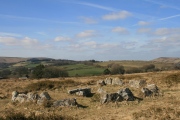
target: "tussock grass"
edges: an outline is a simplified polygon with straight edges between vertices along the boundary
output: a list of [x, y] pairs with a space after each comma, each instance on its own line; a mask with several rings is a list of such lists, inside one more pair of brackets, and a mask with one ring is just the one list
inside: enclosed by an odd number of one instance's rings
[[20, 112], [8, 111], [6, 115], [3, 116], [5, 117], [0, 117], [0, 120], [77, 120], [77, 118], [74, 118], [69, 116], [54, 114], [46, 114], [45, 116], [45, 114], [37, 116], [34, 114], [33, 114], [30, 116], [26, 116], [24, 113]]
[[74, 81], [70, 79], [66, 80], [60, 81], [51, 81], [47, 80], [45, 81], [41, 81], [27, 85], [25, 88], [25, 90], [32, 91], [44, 90], [53, 89], [65, 87], [71, 87], [83, 84], [80, 82]]
[[136, 120], [148, 119], [161, 120], [174, 120], [180, 117], [180, 110], [178, 110], [173, 107], [174, 108], [168, 107], [156, 106], [153, 106], [149, 107], [149, 108], [145, 110], [140, 110], [142, 111], [133, 113], [133, 118]]
[[[10, 97], [4, 99], [0, 99], [0, 120], [16, 120], [16, 118], [24, 120], [32, 119], [39, 120], [47, 120], [45, 119], [58, 120], [70, 120], [78, 119], [85, 120], [147, 120], [163, 120], [180, 119], [180, 108], [178, 107], [180, 103], [180, 85], [178, 81], [176, 86], [174, 83], [171, 88], [166, 85], [165, 80], [167, 78], [171, 78], [180, 79], [177, 77], [180, 73], [180, 71], [164, 71], [162, 72], [154, 72], [133, 74], [115, 75], [108, 75], [85, 77], [70, 77], [61, 79], [59, 78], [35, 80], [15, 81], [13, 79], [5, 81], [5, 80], [0, 81], [0, 94], [7, 96], [10, 95]], [[127, 87], [131, 90], [136, 97], [142, 97], [139, 89], [129, 87], [128, 81], [132, 79], [138, 80], [139, 79], [145, 79], [148, 84], [156, 84], [160, 90], [164, 91], [164, 96], [160, 97], [147, 97], [138, 103], [137, 101], [133, 101], [125, 102], [127, 101], [120, 102], [116, 105], [115, 103], [111, 103], [100, 105], [100, 96], [97, 92], [99, 86], [97, 86], [96, 81], [107, 78], [108, 77], [113, 77], [111, 78], [120, 77], [124, 82], [128, 83], [122, 86], [114, 85], [107, 85], [102, 87], [107, 93], [111, 93], [116, 92], [120, 89]], [[38, 105], [30, 102], [26, 103], [11, 103], [11, 98], [11, 94], [13, 90], [17, 90], [22, 91], [26, 90], [40, 93], [44, 90], [46, 90], [52, 98], [52, 100], [61, 100], [71, 98], [76, 98], [79, 105], [81, 106], [77, 107], [48, 107], [52, 104], [50, 100], [50, 102], [46, 102], [42, 105]], [[77, 88], [84, 88], [86, 87], [90, 87], [94, 96], [85, 97], [74, 95], [67, 94], [67, 90]], [[8, 119], [8, 117], [12, 117], [14, 119]], [[11, 115], [7, 113], [12, 113]]]

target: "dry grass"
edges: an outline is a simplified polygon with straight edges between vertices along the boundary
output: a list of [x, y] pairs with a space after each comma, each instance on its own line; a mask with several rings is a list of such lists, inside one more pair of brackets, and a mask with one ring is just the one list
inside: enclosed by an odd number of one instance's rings
[[[0, 119], [3, 119], [11, 117], [22, 117], [22, 119], [27, 120], [29, 118], [37, 120], [41, 118], [42, 119], [51, 119], [47, 117], [49, 116], [55, 120], [62, 117], [62, 120], [72, 120], [76, 119], [91, 120], [135, 120], [133, 119], [142, 120], [146, 119], [153, 120], [151, 119], [162, 120], [167, 120], [179, 119], [180, 111], [180, 106], [179, 108], [180, 100], [180, 90], [179, 81], [175, 86], [173, 83], [171, 87], [168, 87], [165, 81], [168, 76], [180, 75], [180, 71], [168, 71], [164, 72], [148, 73], [143, 73], [127, 75], [122, 75], [110, 76], [112, 77], [119, 77], [125, 81], [125, 85], [123, 86], [110, 85], [101, 87], [108, 93], [117, 92], [120, 88], [128, 87], [128, 81], [134, 79], [145, 79], [149, 83], [155, 83], [164, 93], [164, 97], [152, 97], [144, 98], [140, 103], [136, 101], [128, 102], [121, 102], [117, 104], [113, 103], [109, 103], [102, 106], [99, 101], [99, 95], [95, 92], [100, 88], [96, 85], [96, 81], [100, 79], [104, 79], [109, 76], [100, 76], [84, 77], [64, 78], [64, 79], [32, 80], [28, 81], [28, 80], [23, 81], [21, 80], [0, 80], [0, 96], [6, 96], [2, 99], [0, 99]], [[47, 106], [40, 106], [33, 103], [11, 103], [11, 94], [13, 90], [17, 90], [22, 92], [26, 90], [30, 91], [35, 91], [39, 93], [43, 91], [47, 91], [54, 100], [58, 100], [68, 98], [76, 98], [78, 103], [82, 106], [78, 107], [61, 107], [55, 108]], [[92, 97], [84, 97], [73, 95], [67, 94], [67, 90], [82, 87], [88, 87], [92, 88], [92, 92], [94, 93]], [[142, 97], [138, 94], [140, 90], [136, 88], [130, 88], [136, 97]], [[7, 114], [11, 112], [11, 115]], [[174, 78], [173, 76], [169, 78]]]

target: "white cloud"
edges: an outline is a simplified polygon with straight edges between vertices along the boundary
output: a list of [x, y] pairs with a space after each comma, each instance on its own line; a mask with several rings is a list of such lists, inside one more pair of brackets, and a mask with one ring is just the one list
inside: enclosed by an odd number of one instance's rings
[[84, 23], [89, 24], [96, 24], [97, 22], [97, 21], [91, 18], [85, 17], [80, 17], [80, 19], [82, 19]]
[[55, 42], [64, 41], [70, 41], [71, 39], [72, 38], [59, 36], [54, 39]]
[[159, 28], [154, 31], [154, 35], [162, 36], [165, 35], [178, 34], [180, 33], [180, 28]]
[[121, 34], [128, 34], [129, 33], [127, 29], [122, 27], [116, 27], [112, 29], [112, 32], [115, 32]]
[[113, 20], [124, 19], [132, 15], [130, 12], [123, 10], [124, 11], [116, 12], [109, 14], [103, 16], [102, 19], [107, 20]]
[[0, 37], [0, 43], [2, 43], [6, 45], [10, 45], [14, 46], [12, 45], [26, 46], [33, 46], [38, 44], [38, 40], [27, 37], [20, 39], [18, 39], [14, 37]]
[[76, 35], [77, 38], [85, 38], [94, 37], [98, 35], [96, 31], [94, 30], [87, 30], [82, 32], [81, 32]]
[[140, 21], [139, 20], [138, 25], [142, 26], [149, 25], [151, 23], [144, 21]]
[[0, 37], [0, 43], [2, 43], [6, 45], [18, 45], [18, 40], [13, 37]]
[[151, 32], [151, 28], [139, 28], [138, 30], [137, 28], [137, 33], [150, 33]]
[[97, 47], [97, 43], [94, 41], [89, 41], [84, 43], [83, 42], [83, 46], [91, 47], [92, 48], [96, 48]]

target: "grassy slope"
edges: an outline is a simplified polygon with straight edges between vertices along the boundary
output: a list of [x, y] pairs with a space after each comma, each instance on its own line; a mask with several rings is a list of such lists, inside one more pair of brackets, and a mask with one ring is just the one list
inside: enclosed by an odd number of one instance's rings
[[[125, 74], [123, 80], [127, 82], [132, 79], [136, 79], [141, 78], [145, 79], [149, 83], [155, 83], [164, 93], [164, 97], [150, 98], [146, 98], [139, 103], [137, 101], [125, 103], [125, 102], [118, 103], [118, 107], [115, 103], [104, 104], [106, 105], [102, 105], [97, 101], [92, 103], [92, 97], [83, 97], [72, 95], [67, 94], [67, 90], [70, 89], [84, 87], [91, 87], [93, 93], [96, 93], [98, 86], [96, 86], [96, 82], [92, 85], [88, 85], [87, 83], [92, 80], [96, 81], [100, 78], [105, 78], [109, 76], [80, 77], [76, 78], [65, 78], [65, 81], [72, 80], [83, 83], [80, 85], [76, 85], [66, 86], [62, 88], [50, 89], [46, 89], [46, 90], [54, 100], [76, 97], [78, 103], [85, 107], [82, 108], [68, 107], [48, 108], [33, 104], [28, 103], [22, 104], [13, 104], [10, 102], [11, 96], [11, 92], [14, 90], [18, 90], [23, 91], [25, 87], [31, 84], [39, 82], [39, 80], [23, 81], [15, 80], [17, 81], [11, 80], [4, 80], [0, 81], [0, 90], [2, 95], [6, 96], [8, 97], [4, 99], [0, 99], [0, 116], [2, 116], [10, 111], [21, 112], [27, 115], [31, 114], [40, 115], [56, 114], [59, 115], [66, 115], [80, 119], [87, 120], [102, 120], [100, 119], [107, 120], [135, 120], [135, 118], [138, 120], [150, 120], [157, 119], [155, 120], [165, 119], [163, 120], [170, 119], [179, 119], [180, 115], [180, 108], [178, 107], [180, 103], [179, 99], [180, 97], [180, 86], [176, 85], [168, 88], [164, 82], [164, 79], [169, 75], [176, 73], [180, 73], [180, 71], [165, 71], [167, 72], [145, 73], [126, 75]], [[110, 93], [115, 92], [121, 88], [129, 87], [127, 83], [123, 86], [113, 86], [109, 85], [102, 88]], [[139, 89], [130, 88], [135, 95], [138, 96]], [[60, 82], [63, 80], [57, 79], [49, 79], [48, 81], [56, 82]], [[41, 93], [41, 90], [36, 92]], [[113, 77], [118, 77], [116, 76], [110, 76]], [[118, 76], [121, 77], [123, 76]]]

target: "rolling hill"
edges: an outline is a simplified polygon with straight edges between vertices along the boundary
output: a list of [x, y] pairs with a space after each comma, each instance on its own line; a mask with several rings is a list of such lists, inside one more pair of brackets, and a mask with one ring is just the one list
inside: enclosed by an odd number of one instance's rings
[[157, 62], [170, 63], [176, 63], [180, 62], [180, 58], [176, 57], [160, 57], [155, 59], [154, 59], [151, 61]]

